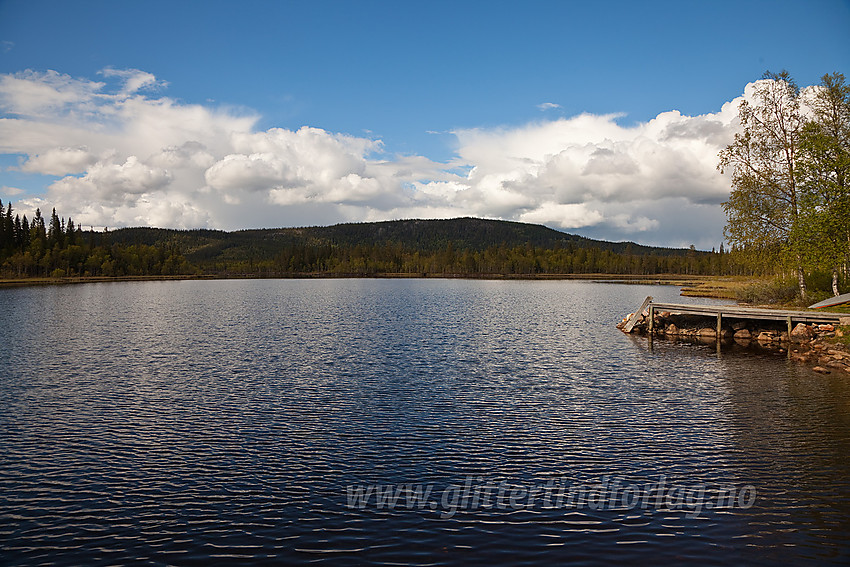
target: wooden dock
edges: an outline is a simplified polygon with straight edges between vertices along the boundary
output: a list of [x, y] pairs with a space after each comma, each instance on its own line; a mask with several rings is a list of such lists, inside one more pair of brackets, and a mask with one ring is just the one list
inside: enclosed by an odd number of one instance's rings
[[716, 325], [717, 335], [720, 336], [722, 322], [724, 318], [741, 320], [764, 320], [783, 321], [787, 322], [789, 337], [794, 324], [798, 323], [835, 324], [847, 324], [850, 314], [808, 311], [771, 309], [743, 307], [736, 305], [709, 305], [658, 303], [654, 302], [652, 297], [648, 296], [640, 307], [629, 319], [622, 331], [629, 333], [640, 320], [643, 313], [648, 310], [648, 329], [651, 333], [653, 329], [654, 316], [655, 312], [669, 312], [673, 314], [702, 316], [716, 318]]

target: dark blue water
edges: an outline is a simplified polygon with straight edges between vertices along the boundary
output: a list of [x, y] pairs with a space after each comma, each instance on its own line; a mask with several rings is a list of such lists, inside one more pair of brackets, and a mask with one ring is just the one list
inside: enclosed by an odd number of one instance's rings
[[650, 294], [663, 301], [684, 301], [674, 288], [571, 282], [423, 280], [246, 280], [97, 284], [0, 290], [0, 562], [7, 564], [207, 564], [215, 562], [373, 564], [562, 563], [847, 564], [850, 549], [850, 375], [817, 375], [777, 355], [715, 350], [715, 346], [654, 342], [621, 334], [613, 325]]

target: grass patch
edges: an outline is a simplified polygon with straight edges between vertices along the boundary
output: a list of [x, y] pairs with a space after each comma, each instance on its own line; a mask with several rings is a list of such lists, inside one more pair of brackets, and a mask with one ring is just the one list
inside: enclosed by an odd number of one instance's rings
[[766, 279], [753, 282], [739, 289], [735, 298], [740, 302], [759, 305], [775, 305], [802, 306], [799, 294], [799, 288], [795, 278], [778, 278], [774, 279]]
[[697, 281], [688, 282], [681, 290], [681, 296], [700, 297], [705, 297], [725, 299], [737, 299], [741, 290], [754, 282], [752, 278], [741, 277], [715, 276], [716, 277], [707, 276], [705, 277], [697, 278]]
[[825, 339], [835, 344], [843, 345], [845, 347], [850, 348], [850, 326], [836, 326], [835, 336]]

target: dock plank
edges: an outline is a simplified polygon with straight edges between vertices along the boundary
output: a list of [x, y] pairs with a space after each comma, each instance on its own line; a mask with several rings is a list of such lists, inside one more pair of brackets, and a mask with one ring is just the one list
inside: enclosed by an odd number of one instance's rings
[[704, 305], [661, 303], [653, 303], [655, 312], [664, 311], [680, 314], [687, 314], [728, 318], [772, 320], [785, 321], [789, 319], [794, 322], [829, 324], [838, 324], [843, 317], [847, 317], [847, 314], [804, 311], [794, 310], [779, 310], [760, 308], [743, 307], [736, 305]]
[[653, 300], [652, 296], [647, 296], [642, 304], [639, 309], [634, 312], [627, 322], [623, 329], [624, 333], [630, 333], [639, 320], [643, 312]]

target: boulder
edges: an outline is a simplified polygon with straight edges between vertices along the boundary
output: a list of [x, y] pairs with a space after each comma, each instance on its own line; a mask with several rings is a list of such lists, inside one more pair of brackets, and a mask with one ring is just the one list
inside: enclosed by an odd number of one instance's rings
[[736, 330], [733, 336], [736, 339], [749, 339], [753, 336], [752, 335], [749, 330], [745, 328], [741, 328], [741, 329]]
[[805, 342], [809, 341], [813, 338], [814, 334], [811, 328], [803, 323], [798, 323], [791, 332], [791, 340], [794, 342]]
[[832, 372], [831, 371], [827, 369], [820, 366], [816, 366], [811, 369], [815, 372], [823, 374], [829, 374]]
[[698, 333], [700, 337], [715, 337], [716, 333], [715, 329], [709, 328], [701, 328]]
[[671, 323], [665, 329], [665, 334], [670, 335], [677, 335], [679, 334], [679, 330], [677, 326], [676, 325]]
[[761, 331], [756, 338], [760, 342], [773, 342], [777, 337], [775, 333], [768, 331]]
[[823, 332], [830, 332], [835, 330], [834, 326], [830, 324], [820, 324], [822, 325], [818, 325], [818, 331]]

